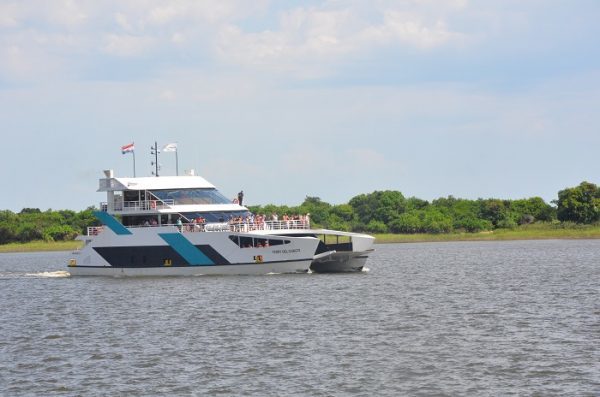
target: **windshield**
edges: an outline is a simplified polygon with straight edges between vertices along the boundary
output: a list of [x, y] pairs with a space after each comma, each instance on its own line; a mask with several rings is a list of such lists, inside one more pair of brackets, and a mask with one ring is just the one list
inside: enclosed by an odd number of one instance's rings
[[172, 199], [175, 205], [204, 204], [229, 204], [232, 202], [215, 189], [211, 188], [209, 189], [182, 189], [150, 191], [153, 195], [164, 201]]

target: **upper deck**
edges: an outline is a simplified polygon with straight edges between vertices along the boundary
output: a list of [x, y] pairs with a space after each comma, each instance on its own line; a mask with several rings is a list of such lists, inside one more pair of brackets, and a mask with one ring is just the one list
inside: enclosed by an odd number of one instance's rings
[[247, 209], [233, 202], [220, 193], [215, 186], [202, 177], [196, 175], [134, 178], [124, 177], [115, 177], [111, 170], [105, 171], [107, 177], [100, 179], [98, 192], [107, 192], [107, 200], [100, 204], [100, 209], [114, 215], [139, 215], [172, 214], [187, 212], [218, 212], [222, 211], [231, 212], [247, 211]]

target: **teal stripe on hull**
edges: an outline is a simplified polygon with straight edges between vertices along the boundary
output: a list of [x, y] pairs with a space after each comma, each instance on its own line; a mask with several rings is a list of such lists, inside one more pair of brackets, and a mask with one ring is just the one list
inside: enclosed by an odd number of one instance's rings
[[210, 266], [216, 264], [180, 233], [159, 233], [159, 236], [166, 242], [182, 257], [192, 266]]
[[106, 212], [100, 211], [96, 211], [92, 214], [102, 223], [112, 230], [115, 234], [120, 235], [131, 235], [132, 233], [115, 218]]

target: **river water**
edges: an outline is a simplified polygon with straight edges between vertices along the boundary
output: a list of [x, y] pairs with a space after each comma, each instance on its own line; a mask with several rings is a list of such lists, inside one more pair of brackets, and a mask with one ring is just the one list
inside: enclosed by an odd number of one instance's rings
[[379, 245], [367, 264], [369, 271], [355, 274], [326, 274], [168, 278], [70, 278], [64, 270], [70, 253], [0, 254], [0, 396], [145, 396], [154, 395], [185, 396], [224, 395], [262, 396], [539, 395], [600, 395], [600, 240], [568, 241], [476, 242]]

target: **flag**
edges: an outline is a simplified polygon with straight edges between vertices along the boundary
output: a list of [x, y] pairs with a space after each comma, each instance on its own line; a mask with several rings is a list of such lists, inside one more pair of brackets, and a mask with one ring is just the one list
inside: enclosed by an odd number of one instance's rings
[[163, 149], [161, 150], [164, 152], [176, 152], [177, 150], [177, 143], [170, 143], [166, 145], [165, 145]]
[[125, 145], [121, 147], [122, 154], [131, 153], [129, 152], [133, 153], [134, 151], [134, 144], [132, 141], [132, 143]]

